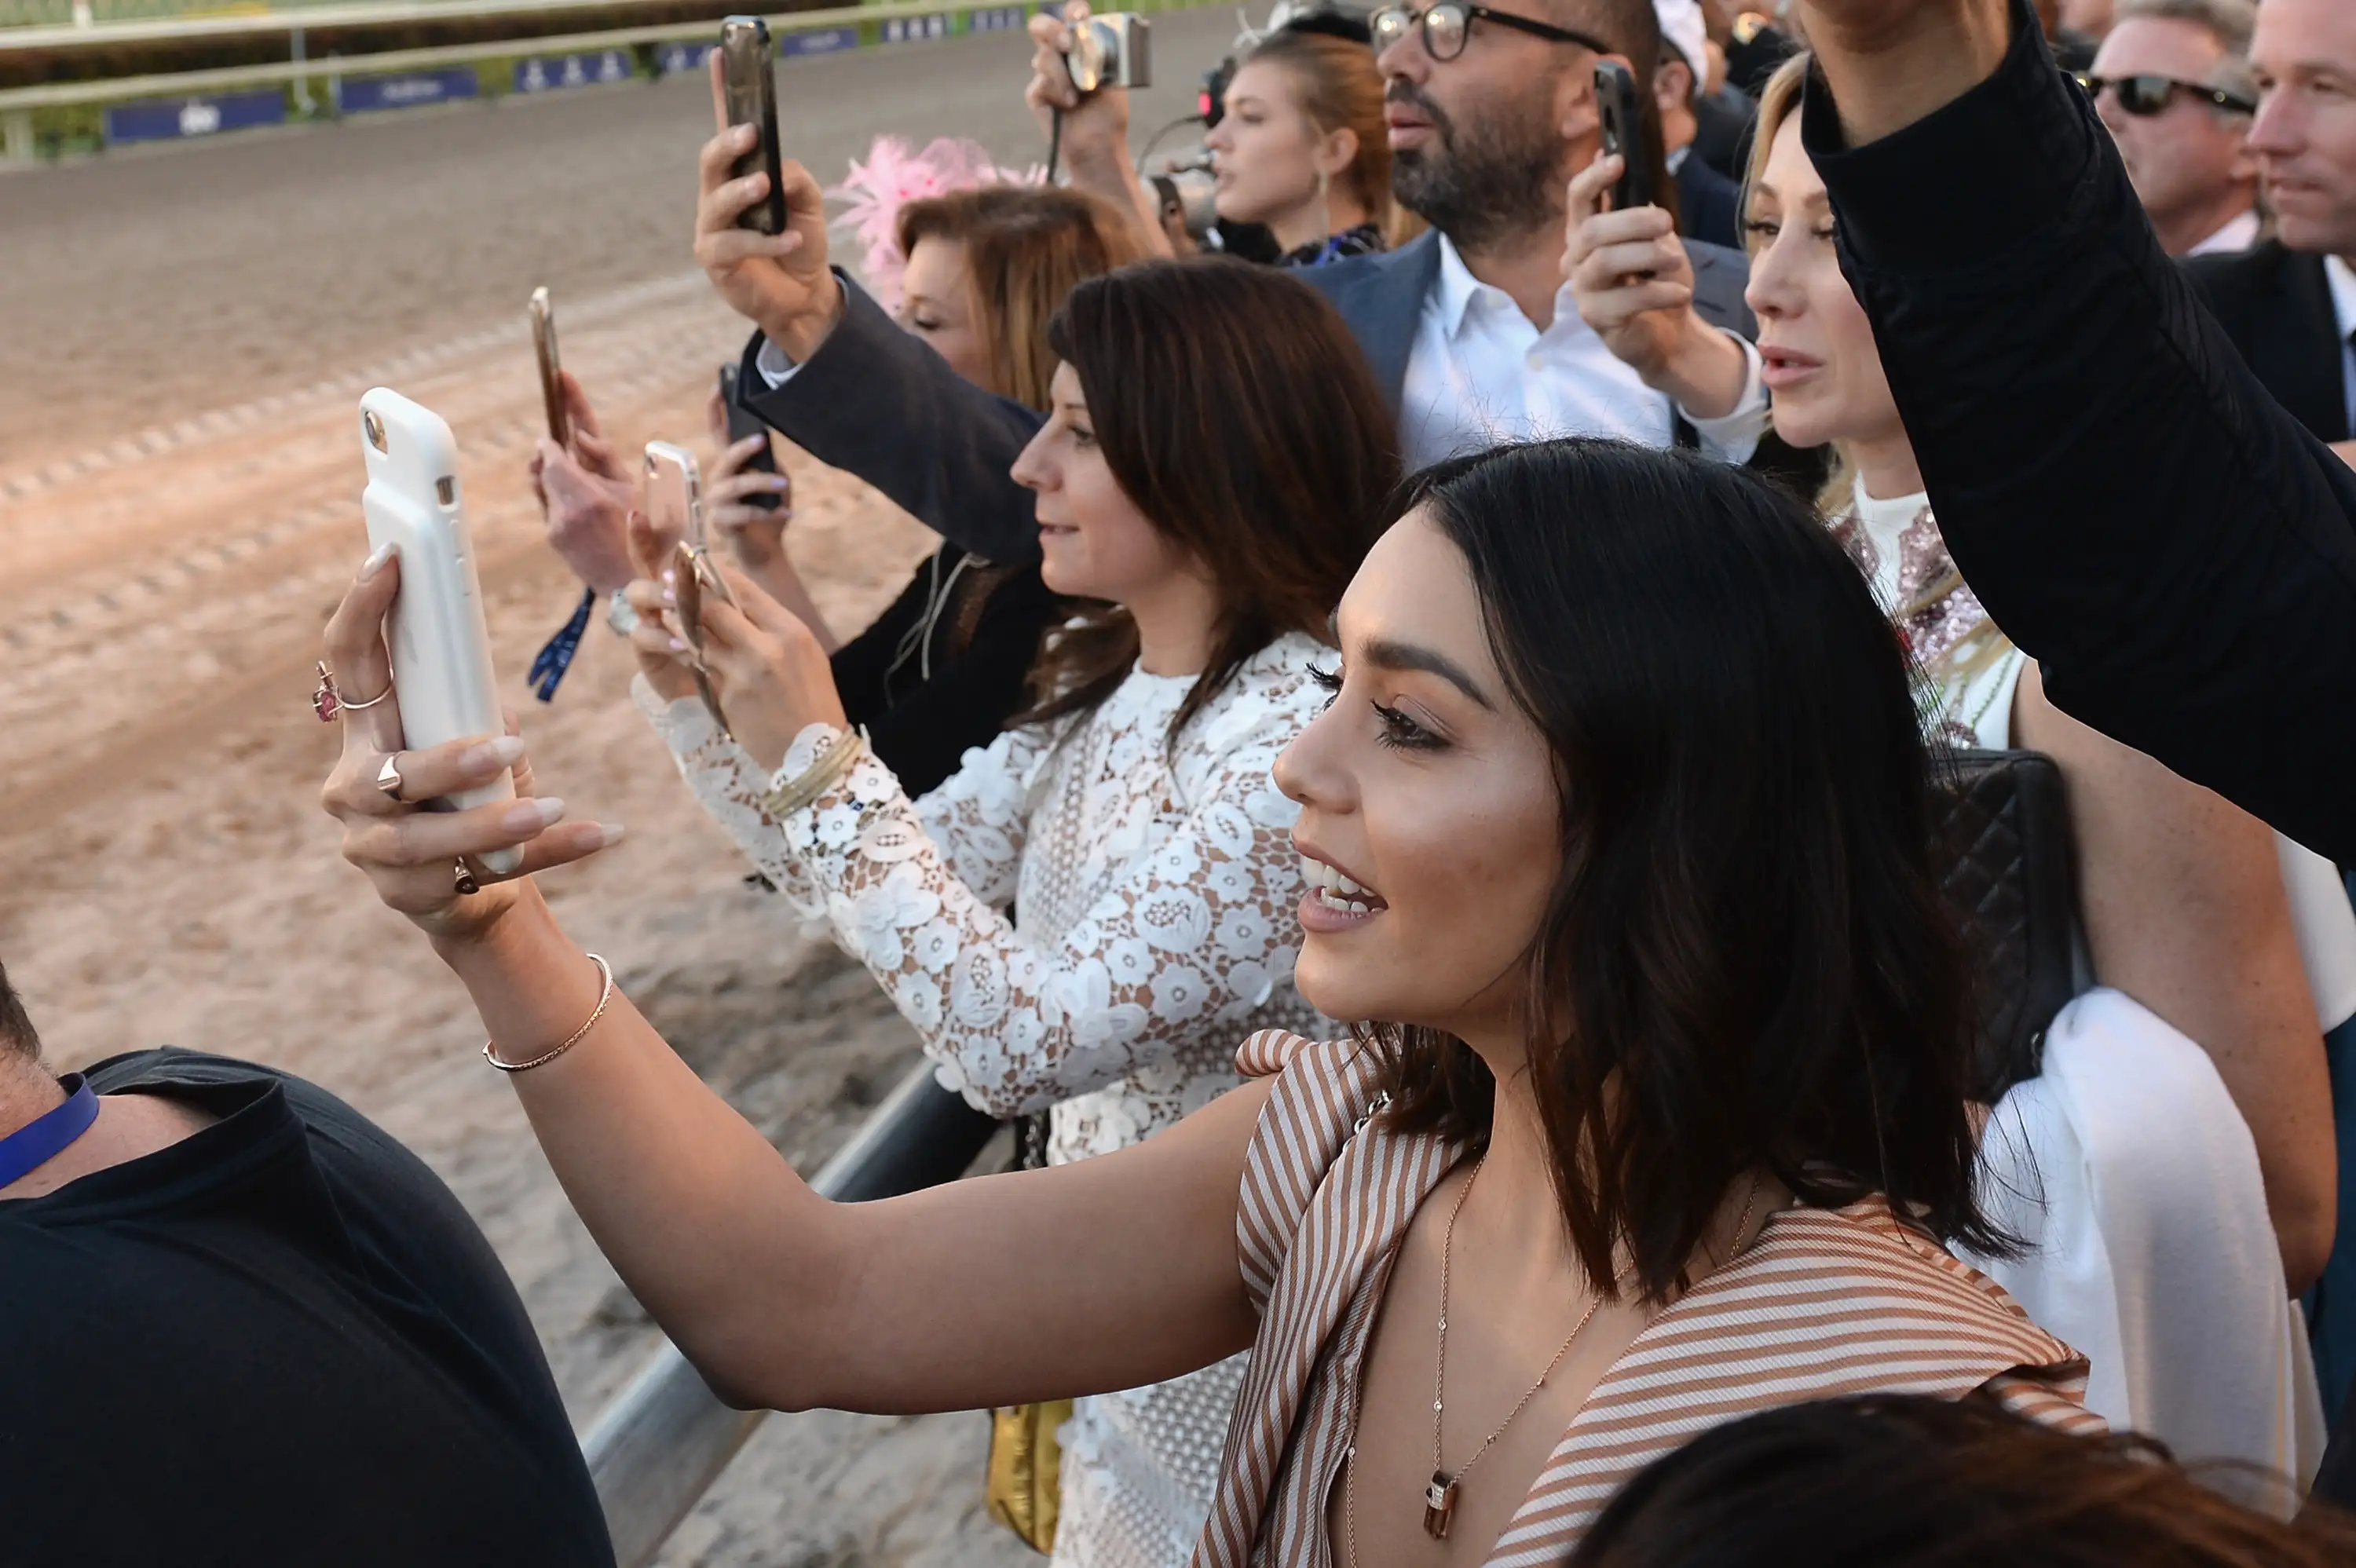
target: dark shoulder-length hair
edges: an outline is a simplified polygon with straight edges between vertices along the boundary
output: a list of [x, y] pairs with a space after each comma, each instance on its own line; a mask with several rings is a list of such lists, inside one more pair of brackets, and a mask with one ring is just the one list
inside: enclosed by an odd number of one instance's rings
[[1611, 1501], [1569, 1559], [1569, 1568], [1782, 1568], [1790, 1563], [1876, 1563], [1887, 1568], [1999, 1563], [2017, 1568], [2079, 1568], [2124, 1563], [2145, 1568], [2323, 1568], [2356, 1562], [2356, 1519], [2325, 1504], [2309, 1504], [2293, 1524], [2220, 1494], [2219, 1485], [2269, 1510], [2298, 1500], [2286, 1477], [2252, 1467], [2179, 1466], [2159, 1442], [2136, 1434], [2073, 1435], [2039, 1425], [1987, 1400], [1885, 1395], [1786, 1406], [1714, 1428], [1640, 1472]]
[[[1172, 741], [1261, 647], [1290, 631], [1326, 636], [1329, 615], [1380, 528], [1385, 500], [1400, 472], [1391, 417], [1361, 351], [1336, 311], [1323, 296], [1282, 271], [1221, 258], [1133, 264], [1076, 284], [1048, 326], [1050, 344], [1078, 377], [1092, 428], [1115, 481], [1157, 529], [1190, 551], [1214, 576], [1221, 606], [1212, 657], [1170, 723]], [[1137, 630], [1124, 609], [1098, 604], [1052, 635], [1033, 672], [1032, 705], [1014, 722], [1041, 722], [1094, 708], [1120, 685], [1139, 654]]]
[[[1419, 508], [1462, 550], [1483, 609], [1489, 645], [1515, 699], [1547, 741], [1558, 773], [1562, 865], [1526, 964], [1530, 1072], [1569, 1236], [1591, 1279], [1613, 1281], [1618, 1243], [1644, 1299], [1665, 1299], [1739, 1174], [1764, 1166], [1810, 1205], [1838, 1206], [1876, 1191], [1932, 1235], [2000, 1254], [2010, 1243], [1974, 1202], [1975, 1136], [1965, 1111], [1974, 1017], [1965, 960], [1935, 879], [1928, 765], [1900, 645], [1853, 564], [1796, 501], [1743, 471], [1680, 453], [1576, 438], [1494, 451], [1425, 470], [1394, 501], [1394, 516]], [[1378, 1029], [1394, 1124], [1481, 1142], [1489, 1129], [1494, 1084], [1468, 1046], [1428, 1029]]]

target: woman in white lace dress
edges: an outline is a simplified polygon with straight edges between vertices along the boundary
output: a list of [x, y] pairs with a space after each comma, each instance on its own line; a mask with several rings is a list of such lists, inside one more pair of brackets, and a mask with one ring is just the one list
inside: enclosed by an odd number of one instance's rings
[[[1034, 708], [923, 800], [908, 800], [887, 767], [862, 752], [808, 801], [785, 810], [773, 792], [851, 745], [819, 646], [801, 624], [736, 576], [749, 620], [706, 601], [707, 656], [734, 739], [715, 726], [662, 631], [643, 633], [640, 699], [699, 797], [787, 899], [866, 964], [920, 1035], [943, 1083], [997, 1117], [1049, 1110], [1048, 1161], [1059, 1164], [1134, 1145], [1237, 1084], [1234, 1042], [1257, 1027], [1312, 1027], [1291, 982], [1301, 879], [1288, 835], [1297, 812], [1269, 780], [1272, 762], [1324, 700], [1309, 677], [1330, 613], [1371, 540], [1382, 495], [1397, 475], [1387, 415], [1338, 316], [1297, 283], [1237, 262], [1129, 268], [1077, 286], [1055, 321], [1054, 410], [1013, 471], [1035, 493], [1048, 587], [1106, 606], [1064, 628], [1042, 657]], [[1203, 1527], [1242, 1358], [1165, 1384], [1081, 1401], [1064, 1430], [1057, 1563], [1164, 1568], [1183, 1562]], [[649, 581], [636, 591], [648, 611], [663, 592]]]
[[[2345, 895], [2336, 898], [2340, 934], [2301, 932], [2285, 885], [2319, 869], [2325, 891], [2337, 891], [2333, 870], [2227, 803], [2062, 713], [2045, 698], [2035, 664], [1997, 627], [1949, 558], [1869, 325], [1837, 261], [1830, 206], [1800, 134], [1801, 60], [1780, 70], [1764, 93], [1745, 218], [1753, 263], [1749, 290], [1778, 431], [1795, 446], [1831, 441], [1843, 460], [1822, 506], [1838, 539], [1867, 577], [1919, 669], [1923, 725], [1933, 739], [1965, 748], [2034, 749], [2055, 758], [2068, 788], [2094, 979], [2124, 997], [2082, 997], [2050, 1032], [2045, 1079], [2008, 1099], [2000, 1126], [2015, 1127], [2014, 1103], [2096, 1091], [2077, 1106], [2125, 1105], [2177, 1073], [2173, 1109], [2105, 1146], [2075, 1131], [2049, 1141], [2033, 1122], [2028, 1141], [2051, 1201], [2036, 1215], [2007, 1215], [2044, 1249], [2021, 1266], [2074, 1293], [2094, 1270], [2069, 1280], [2046, 1256], [2066, 1257], [2076, 1169], [2093, 1170], [2111, 1270], [2129, 1295], [2140, 1279], [2158, 1299], [2126, 1337], [2128, 1366], [2105, 1365], [2101, 1338], [2040, 1303], [2040, 1281], [1996, 1269], [2043, 1324], [2096, 1359], [2092, 1403], [2115, 1424], [2153, 1431], [2191, 1460], [2244, 1459], [2291, 1469], [2279, 1414], [2303, 1395], [2297, 1375], [2281, 1383], [2285, 1299], [2314, 1281], [2332, 1243], [2336, 1169], [2329, 1094], [2319, 1037], [2347, 1010], [2331, 997], [2345, 983], [2301, 956], [2344, 938], [2351, 919]], [[2272, 1232], [2248, 1260], [2203, 1237], [2196, 1202], [2175, 1206], [2175, 1269], [2191, 1256], [2221, 1289], [2201, 1302], [2193, 1275], [2147, 1275], [2113, 1223], [2121, 1199], [2184, 1179], [2212, 1199], [2231, 1183], [2190, 1126], [2204, 1104], [2222, 1112], [2224, 1143], [2251, 1147]], [[2239, 1356], [2248, 1363], [2249, 1420], [2229, 1435], [2219, 1388], [2194, 1386]], [[2114, 1051], [2088, 1036], [2096, 1018], [2135, 1037]], [[2169, 1356], [2170, 1319], [2207, 1354]], [[2013, 1141], [1989, 1133], [1990, 1168], [2006, 1168]]]

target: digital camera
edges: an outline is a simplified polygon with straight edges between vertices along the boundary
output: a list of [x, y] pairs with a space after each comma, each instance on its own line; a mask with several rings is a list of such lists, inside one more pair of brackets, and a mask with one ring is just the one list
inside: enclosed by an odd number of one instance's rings
[[1115, 13], [1091, 16], [1074, 29], [1072, 44], [1064, 58], [1074, 88], [1084, 95], [1106, 87], [1140, 89], [1151, 86], [1151, 28], [1146, 17], [1135, 14]]

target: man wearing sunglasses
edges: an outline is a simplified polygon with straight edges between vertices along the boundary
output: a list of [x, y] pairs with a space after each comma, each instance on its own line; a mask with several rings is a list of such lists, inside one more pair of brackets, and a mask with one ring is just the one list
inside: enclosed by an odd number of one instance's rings
[[2244, 144], [2257, 101], [2246, 58], [2255, 13], [2249, 0], [2126, 0], [2083, 83], [2118, 146], [2129, 176], [2164, 250], [2173, 257], [2246, 251], [2259, 238], [2256, 160]]
[[[1601, 142], [1594, 69], [1606, 55], [1627, 64], [1645, 98], [1662, 39], [1651, 0], [1445, 0], [1437, 5], [1381, 5], [1369, 18], [1386, 95], [1395, 196], [1434, 230], [1391, 254], [1355, 258], [1304, 274], [1335, 301], [1399, 411], [1404, 456], [1410, 468], [1505, 441], [1569, 433], [1613, 435], [1656, 446], [1688, 444], [1733, 462], [1749, 460], [1767, 422], [1750, 317], [1739, 296], [1748, 271], [1739, 252], [1676, 239], [1672, 213], [1658, 208], [1598, 213], [1590, 197], [1569, 228], [1569, 257], [1612, 261], [1565, 275], [1569, 183], [1594, 163]], [[1655, 130], [1644, 151], [1655, 190], [1670, 190]]]
[[2356, 462], [2356, 350], [2349, 346], [2356, 328], [2356, 0], [2261, 0], [2249, 54], [2258, 91], [2246, 143], [2265, 183], [2276, 219], [2276, 236], [2239, 256], [2201, 258], [2187, 264], [2191, 280], [2248, 366], [2273, 396], [2314, 433]]

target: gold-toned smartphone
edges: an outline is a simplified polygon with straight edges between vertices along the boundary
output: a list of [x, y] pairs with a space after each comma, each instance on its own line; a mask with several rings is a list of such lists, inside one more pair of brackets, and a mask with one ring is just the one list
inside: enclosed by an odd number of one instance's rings
[[728, 726], [703, 662], [702, 599], [708, 593], [734, 606], [736, 603], [724, 577], [711, 558], [701, 492], [700, 467], [691, 452], [668, 442], [648, 443], [644, 454], [648, 516], [658, 538], [672, 541], [669, 551], [673, 565], [673, 617], [675, 634], [689, 645], [700, 694], [724, 734]]
[[552, 438], [562, 446], [569, 441], [569, 424], [561, 380], [561, 365], [550, 290], [544, 285], [534, 289], [528, 305], [548, 429]]

